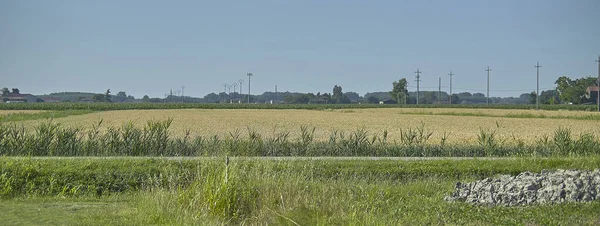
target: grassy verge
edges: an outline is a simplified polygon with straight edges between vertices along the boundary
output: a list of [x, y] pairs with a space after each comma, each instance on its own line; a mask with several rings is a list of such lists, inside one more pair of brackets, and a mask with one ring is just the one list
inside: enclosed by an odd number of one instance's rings
[[95, 112], [91, 110], [63, 110], [61, 111], [40, 112], [36, 113], [13, 113], [5, 115], [0, 115], [0, 122], [12, 122], [32, 120], [60, 118], [77, 115], [82, 115], [87, 114]]
[[[539, 172], [543, 169], [567, 168], [572, 169], [592, 169], [600, 165], [600, 158], [553, 158], [549, 159], [531, 158], [488, 160], [445, 160], [427, 161], [301, 160], [293, 161], [232, 159], [226, 167], [224, 160], [209, 159], [197, 160], [135, 159], [37, 159], [0, 157], [0, 183], [5, 191], [9, 184], [13, 192], [0, 198], [0, 212], [23, 210], [20, 217], [35, 223], [35, 217], [43, 217], [55, 212], [57, 216], [66, 217], [60, 223], [70, 224], [70, 218], [118, 224], [132, 223], [170, 225], [195, 224], [254, 224], [299, 225], [362, 224], [374, 225], [425, 224], [521, 224], [545, 225], [568, 224], [597, 224], [600, 220], [599, 216], [600, 206], [599, 202], [510, 208], [504, 207], [480, 207], [459, 203], [447, 203], [442, 200], [444, 196], [451, 193], [457, 181], [470, 181], [500, 174], [517, 174], [523, 171]], [[82, 189], [80, 193], [71, 194], [51, 191], [50, 187], [73, 186], [83, 188], [107, 186], [114, 188], [100, 194], [92, 189]], [[9, 214], [0, 215], [0, 220], [13, 219]], [[82, 209], [76, 214], [70, 215], [71, 208]], [[41, 207], [41, 213], [25, 209]]]
[[136, 213], [136, 209], [131, 200], [131, 197], [125, 196], [112, 196], [114, 197], [92, 198], [75, 198], [53, 197], [25, 197], [0, 200], [0, 219], [3, 225], [142, 225], [147, 222], [140, 216], [134, 217]]

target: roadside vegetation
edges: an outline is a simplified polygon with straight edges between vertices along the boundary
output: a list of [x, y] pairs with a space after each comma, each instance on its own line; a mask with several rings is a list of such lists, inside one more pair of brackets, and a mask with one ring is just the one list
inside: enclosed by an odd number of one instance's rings
[[[600, 165], [599, 158], [538, 158], [411, 161], [325, 160], [255, 160], [232, 158], [226, 166], [225, 158], [186, 160], [119, 158], [69, 158], [49, 159], [2, 157], [0, 161], [0, 217], [14, 223], [34, 223], [41, 218], [48, 222], [72, 222], [77, 219], [77, 224], [157, 224], [161, 225], [202, 224], [266, 224], [289, 225], [360, 224], [392, 225], [413, 224], [596, 224], [599, 220], [600, 202], [587, 203], [531, 206], [518, 208], [473, 206], [463, 203], [446, 203], [442, 197], [452, 192], [457, 181], [470, 181], [501, 174], [515, 175], [524, 171], [538, 172], [544, 169], [570, 168], [581, 169], [592, 169]], [[18, 219], [6, 214], [20, 210]], [[37, 210], [51, 209], [52, 213]]]

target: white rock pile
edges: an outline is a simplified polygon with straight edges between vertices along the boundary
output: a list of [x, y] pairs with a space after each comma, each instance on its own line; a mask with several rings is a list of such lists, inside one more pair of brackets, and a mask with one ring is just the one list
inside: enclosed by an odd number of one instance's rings
[[444, 199], [449, 202], [464, 202], [478, 205], [497, 206], [518, 206], [536, 204], [553, 204], [567, 202], [587, 202], [595, 200], [600, 200], [600, 169], [592, 171], [568, 170], [543, 170], [540, 174], [536, 173], [526, 172], [520, 174], [516, 176], [504, 175], [494, 178], [489, 178], [482, 180], [469, 183], [465, 183], [457, 182], [455, 192]]

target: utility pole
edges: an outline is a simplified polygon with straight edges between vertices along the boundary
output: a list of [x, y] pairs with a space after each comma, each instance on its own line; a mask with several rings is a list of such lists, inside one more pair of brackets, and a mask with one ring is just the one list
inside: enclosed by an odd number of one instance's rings
[[251, 91], [250, 87], [251, 89], [251, 77], [254, 75], [251, 73], [247, 73], [248, 79], [248, 104], [250, 103], [250, 96], [251, 92], [249, 91]]
[[276, 99], [275, 101], [277, 105], [279, 98], [278, 90], [277, 89], [277, 85], [275, 85], [275, 89]]
[[441, 77], [439, 77], [438, 90], [438, 95], [436, 99], [437, 99], [439, 105], [440, 103], [441, 105]]
[[536, 67], [537, 71], [537, 81], [536, 98], [536, 110], [539, 110], [539, 68], [542, 66], [538, 64], [540, 63], [538, 61], [537, 64], [533, 67]]
[[232, 85], [234, 90], [234, 93], [238, 92], [236, 91], [237, 89], [236, 90], [237, 86], [237, 83], [233, 83]]
[[597, 61], [596, 59], [596, 61], [598, 64], [598, 82], [597, 80], [598, 87], [597, 98], [598, 110], [600, 113], [600, 54]]
[[489, 105], [489, 77], [491, 69], [490, 70], [489, 65], [486, 70], [487, 72], [487, 101], [486, 99], [487, 105]]
[[243, 95], [242, 89], [244, 80], [242, 79], [241, 78], [238, 82], [240, 83], [240, 93], [239, 91], [240, 95]]
[[452, 104], [452, 76], [454, 75], [451, 70], [449, 74], [448, 74], [450, 78], [450, 83], [449, 83], [450, 85], [449, 102], [450, 100], [449, 104]]
[[226, 103], [227, 98], [226, 94], [227, 96], [227, 84], [225, 83], [223, 84], [224, 88], [224, 92], [223, 103]]
[[181, 95], [182, 99], [182, 103], [184, 103], [184, 90], [185, 86], [183, 84], [181, 87], [181, 93], [182, 91]]
[[418, 106], [419, 102], [419, 84], [421, 80], [420, 79], [420, 74], [423, 72], [418, 69], [417, 70], [415, 73], [417, 74], [416, 76], [416, 80], [415, 80], [417, 83], [417, 98], [416, 103]]

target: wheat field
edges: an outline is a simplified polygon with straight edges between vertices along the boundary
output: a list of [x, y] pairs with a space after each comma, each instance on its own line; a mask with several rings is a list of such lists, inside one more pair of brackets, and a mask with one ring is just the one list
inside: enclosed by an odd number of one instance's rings
[[[544, 116], [553, 116], [576, 117], [600, 114], [595, 112], [513, 110], [459, 109], [373, 109], [329, 110], [277, 110], [255, 109], [181, 109], [179, 110], [138, 110], [108, 111], [53, 119], [53, 121], [69, 127], [89, 128], [103, 119], [102, 127], [118, 127], [130, 121], [141, 127], [149, 120], [161, 120], [173, 118], [171, 129], [173, 136], [183, 136], [188, 129], [192, 136], [214, 136], [224, 137], [237, 133], [242, 137], [247, 136], [249, 130], [257, 132], [265, 137], [270, 137], [277, 133], [290, 132], [291, 139], [299, 137], [301, 126], [315, 127], [315, 139], [325, 141], [333, 131], [349, 133], [358, 129], [364, 129], [372, 135], [388, 132], [390, 140], [399, 140], [400, 131], [424, 125], [426, 131], [433, 132], [429, 143], [437, 143], [446, 135], [448, 143], [473, 143], [481, 131], [495, 131], [498, 136], [507, 140], [519, 140], [529, 143], [546, 135], [551, 136], [558, 128], [569, 128], [575, 136], [584, 133], [600, 134], [600, 120], [581, 120], [565, 118], [512, 118], [503, 116], [522, 114]], [[17, 123], [29, 128], [46, 120], [31, 120]], [[486, 114], [486, 116], [475, 116], [467, 114]], [[442, 115], [444, 114], [465, 114], [467, 115]]]

